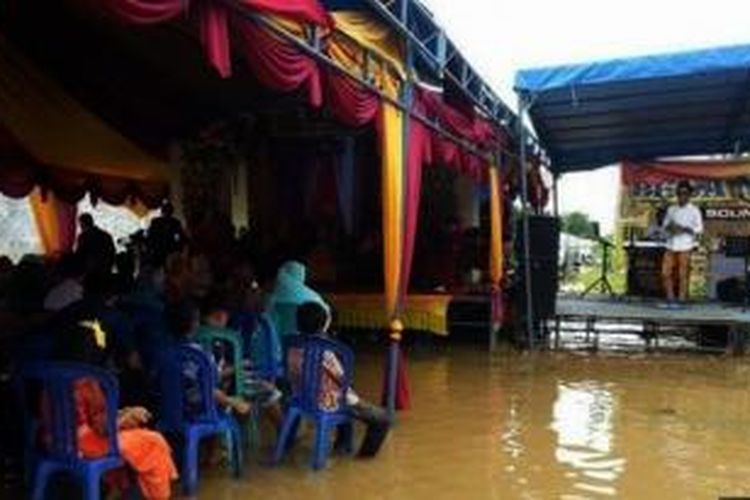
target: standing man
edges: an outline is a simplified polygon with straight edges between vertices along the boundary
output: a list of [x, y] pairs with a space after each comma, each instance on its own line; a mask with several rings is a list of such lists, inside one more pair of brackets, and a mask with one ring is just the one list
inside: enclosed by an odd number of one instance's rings
[[186, 237], [182, 224], [174, 215], [174, 208], [170, 202], [165, 201], [161, 208], [161, 215], [153, 219], [147, 233], [147, 241], [150, 253], [153, 260], [153, 264], [159, 267], [163, 266], [167, 258], [173, 253], [181, 251], [185, 245]]
[[688, 293], [691, 251], [697, 246], [697, 238], [703, 231], [703, 221], [701, 212], [690, 200], [694, 190], [688, 181], [680, 181], [677, 186], [677, 193], [678, 203], [669, 207], [662, 223], [662, 227], [667, 236], [666, 249], [662, 266], [662, 277], [667, 299], [671, 307], [679, 307], [675, 301], [675, 289], [678, 290], [677, 299], [682, 302], [687, 301]]
[[116, 251], [113, 238], [109, 233], [95, 225], [93, 217], [88, 213], [84, 213], [79, 218], [79, 226], [80, 230], [76, 247], [76, 253], [83, 264], [86, 274], [106, 274], [111, 273], [115, 258]]

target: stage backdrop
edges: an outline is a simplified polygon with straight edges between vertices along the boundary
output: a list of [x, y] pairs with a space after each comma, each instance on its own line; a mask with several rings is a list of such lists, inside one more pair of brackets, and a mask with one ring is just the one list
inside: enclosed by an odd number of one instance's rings
[[703, 289], [709, 271], [707, 264], [709, 256], [718, 249], [723, 237], [731, 235], [750, 235], [750, 161], [647, 161], [643, 162], [623, 162], [621, 168], [621, 194], [619, 227], [624, 241], [628, 241], [632, 234], [635, 239], [642, 237], [655, 220], [657, 208], [674, 203], [677, 183], [682, 180], [689, 180], [695, 189], [693, 202], [703, 210], [705, 229], [700, 250], [694, 254], [691, 289]]

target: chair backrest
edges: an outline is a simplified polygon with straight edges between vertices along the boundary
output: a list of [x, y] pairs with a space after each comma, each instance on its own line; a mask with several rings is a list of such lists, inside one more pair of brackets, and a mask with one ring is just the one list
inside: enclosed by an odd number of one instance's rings
[[243, 357], [247, 359], [252, 359], [253, 357], [252, 351], [253, 337], [258, 328], [259, 315], [253, 312], [242, 311], [233, 314], [229, 323], [229, 328], [240, 332], [242, 338], [243, 348]]
[[20, 399], [25, 416], [27, 445], [35, 449], [39, 437], [36, 433], [42, 428], [48, 435], [49, 439], [45, 439], [47, 447], [43, 450], [44, 454], [58, 460], [72, 462], [80, 461], [77, 436], [77, 411], [74, 390], [76, 382], [87, 380], [96, 382], [104, 395], [106, 408], [106, 428], [108, 443], [108, 456], [118, 456], [119, 452], [117, 439], [118, 389], [116, 378], [108, 372], [99, 368], [83, 364], [60, 362], [29, 363], [19, 369], [17, 381]]
[[[160, 400], [159, 425], [161, 430], [177, 432], [182, 431], [186, 423], [201, 422], [216, 422], [218, 418], [218, 413], [214, 399], [214, 391], [218, 385], [216, 367], [209, 354], [196, 346], [188, 345], [178, 345], [166, 349], [161, 353], [159, 375], [161, 395]], [[193, 370], [196, 376], [194, 382], [198, 385], [194, 389], [198, 391], [199, 402], [189, 415], [187, 397], [186, 370]]]
[[298, 333], [296, 316], [297, 314], [298, 304], [283, 302], [275, 302], [268, 312], [269, 316], [273, 323], [278, 334], [282, 337], [289, 335], [293, 335]]
[[282, 351], [281, 341], [272, 321], [267, 314], [263, 314], [258, 318], [257, 325], [252, 340], [252, 366], [254, 371], [262, 378], [266, 380], [273, 381], [277, 378], [283, 376]]
[[[338, 386], [338, 400], [336, 404], [337, 409], [342, 410], [346, 407], [346, 393], [351, 386], [353, 374], [354, 356], [350, 348], [339, 342], [318, 336], [306, 336], [298, 335], [285, 341], [287, 373], [290, 377], [292, 389], [292, 401], [304, 411], [314, 413], [325, 411], [320, 404], [320, 396], [324, 386], [324, 377], [329, 376], [324, 369], [326, 353], [334, 355], [338, 360], [343, 371], [343, 375]], [[298, 381], [291, 376], [296, 369], [290, 365], [294, 362], [295, 355], [294, 350], [301, 350], [302, 364]]]
[[[234, 395], [242, 395], [245, 386], [245, 382], [243, 364], [243, 344], [241, 334], [237, 331], [228, 329], [208, 326], [200, 326], [195, 338], [205, 351], [215, 355], [220, 354], [229, 359], [234, 368]], [[225, 352], [216, 353], [217, 348]]]

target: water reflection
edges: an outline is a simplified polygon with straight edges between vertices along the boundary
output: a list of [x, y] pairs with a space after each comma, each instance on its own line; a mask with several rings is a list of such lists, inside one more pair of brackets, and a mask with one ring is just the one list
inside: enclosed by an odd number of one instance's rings
[[552, 408], [553, 418], [551, 428], [557, 435], [557, 445], [554, 453], [557, 462], [571, 469], [566, 476], [573, 480], [573, 486], [577, 491], [598, 495], [613, 496], [617, 494], [616, 482], [625, 469], [625, 459], [613, 456], [613, 417], [616, 410], [615, 398], [607, 385], [592, 381], [571, 383], [557, 383], [557, 398]]

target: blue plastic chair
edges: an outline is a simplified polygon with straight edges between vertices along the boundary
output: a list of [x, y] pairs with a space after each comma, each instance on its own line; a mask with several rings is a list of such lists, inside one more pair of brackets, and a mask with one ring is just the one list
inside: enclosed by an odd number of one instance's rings
[[[338, 342], [320, 337], [300, 336], [287, 339], [285, 359], [289, 362], [291, 350], [303, 349], [301, 380], [291, 380], [292, 392], [274, 454], [274, 462], [279, 464], [290, 444], [294, 442], [300, 419], [304, 418], [314, 423], [316, 428], [311, 465], [317, 471], [325, 466], [330, 449], [331, 430], [337, 429], [343, 434], [346, 452], [351, 453], [353, 449], [353, 421], [347, 409], [345, 394], [351, 385], [353, 370], [353, 353], [348, 347]], [[343, 368], [344, 376], [340, 386], [341, 394], [335, 411], [328, 411], [321, 408], [319, 402], [319, 396], [322, 385], [324, 356], [327, 351], [334, 354], [339, 360]]]
[[239, 312], [233, 313], [228, 324], [228, 328], [238, 331], [242, 335], [243, 351], [243, 357], [247, 359], [252, 359], [252, 353], [251, 349], [252, 345], [252, 338], [256, 331], [258, 324], [259, 315], [252, 312], [241, 311]]
[[[199, 465], [198, 460], [199, 444], [201, 440], [207, 437], [219, 435], [224, 436], [229, 450], [233, 474], [238, 478], [242, 471], [242, 462], [241, 433], [236, 421], [232, 416], [218, 409], [214, 399], [214, 391], [217, 387], [217, 370], [209, 355], [199, 348], [189, 345], [179, 345], [163, 352], [160, 371], [161, 401], [159, 428], [164, 432], [181, 434], [184, 439], [184, 445], [181, 475], [184, 493], [189, 496], [197, 492]], [[186, 395], [183, 378], [183, 368], [189, 363], [197, 368], [200, 391], [200, 407], [191, 412], [187, 412]]]
[[[55, 473], [65, 471], [77, 477], [83, 482], [83, 497], [88, 500], [98, 500], [102, 497], [100, 487], [102, 476], [108, 471], [125, 465], [119, 454], [117, 438], [117, 413], [118, 389], [116, 379], [109, 373], [96, 367], [72, 363], [30, 363], [20, 369], [17, 382], [25, 418], [26, 465], [33, 471], [33, 483], [31, 499], [42, 500], [49, 480]], [[108, 453], [104, 456], [94, 459], [81, 458], [78, 451], [76, 412], [73, 384], [80, 379], [93, 379], [98, 383], [106, 399], [107, 417]], [[31, 411], [31, 407], [39, 407], [42, 397], [48, 398], [50, 411], [49, 422], [43, 422], [40, 412]], [[51, 439], [48, 447], [38, 448], [38, 432], [43, 424], [49, 427]], [[42, 392], [30, 391], [32, 384]], [[38, 399], [33, 402], [30, 397]]]

